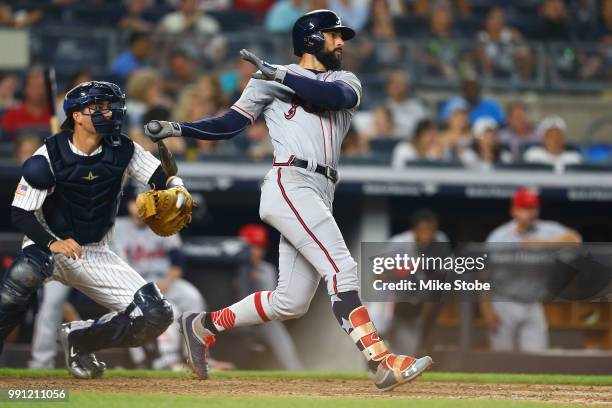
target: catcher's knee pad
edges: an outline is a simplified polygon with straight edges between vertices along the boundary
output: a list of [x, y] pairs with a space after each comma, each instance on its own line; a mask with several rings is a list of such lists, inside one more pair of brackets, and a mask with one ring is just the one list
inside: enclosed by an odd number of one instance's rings
[[[133, 302], [125, 311], [118, 313], [111, 313], [100, 318], [87, 327], [71, 332], [71, 339], [81, 352], [92, 352], [103, 348], [120, 347], [136, 347], [156, 338], [167, 329], [173, 321], [173, 311], [171, 305], [162, 295], [155, 283], [147, 283], [135, 293]], [[132, 317], [130, 313], [138, 307], [143, 315]]]
[[303, 297], [291, 295], [288, 296], [279, 292], [273, 291], [269, 301], [273, 316], [270, 316], [277, 320], [285, 320], [298, 318], [304, 315], [309, 310], [310, 299]]
[[52, 275], [53, 271], [53, 259], [50, 252], [35, 245], [30, 245], [22, 250], [0, 283], [0, 341], [4, 339], [17, 324], [27, 308], [28, 302], [32, 294], [43, 284], [44, 280]]

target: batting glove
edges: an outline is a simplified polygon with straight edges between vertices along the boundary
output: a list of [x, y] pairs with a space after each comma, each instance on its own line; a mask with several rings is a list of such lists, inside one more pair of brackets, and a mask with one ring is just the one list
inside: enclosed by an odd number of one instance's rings
[[160, 121], [153, 120], [148, 123], [144, 126], [144, 131], [145, 135], [155, 142], [162, 140], [168, 137], [178, 137], [182, 135], [180, 124], [176, 122]]
[[273, 80], [277, 82], [282, 83], [287, 73], [287, 68], [283, 66], [276, 66], [272, 65], [261, 59], [253, 53], [245, 49], [241, 49], [240, 54], [242, 59], [251, 63], [259, 70], [252, 75], [252, 78], [256, 79], [269, 80]]

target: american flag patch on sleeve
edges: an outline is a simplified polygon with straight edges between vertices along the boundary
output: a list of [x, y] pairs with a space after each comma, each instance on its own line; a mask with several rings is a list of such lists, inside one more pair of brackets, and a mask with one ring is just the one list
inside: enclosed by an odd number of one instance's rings
[[22, 195], [26, 195], [26, 192], [27, 194], [29, 188], [28, 185], [20, 183], [17, 188], [15, 194]]

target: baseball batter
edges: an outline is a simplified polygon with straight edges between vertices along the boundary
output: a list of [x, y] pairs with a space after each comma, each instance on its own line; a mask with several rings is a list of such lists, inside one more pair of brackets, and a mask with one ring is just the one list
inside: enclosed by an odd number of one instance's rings
[[109, 248], [108, 244], [115, 220], [122, 188], [126, 177], [131, 177], [143, 184], [174, 187], [188, 195], [179, 178], [167, 176], [157, 159], [119, 132], [125, 111], [125, 97], [118, 86], [109, 82], [93, 81], [80, 84], [67, 93], [64, 101], [65, 121], [60, 132], [46, 139], [45, 143], [22, 167], [23, 176], [17, 188], [11, 210], [12, 223], [25, 235], [22, 249], [0, 285], [0, 341], [4, 340], [26, 312], [29, 299], [48, 278], [76, 288], [112, 312], [96, 320], [70, 322], [61, 326], [59, 337], [69, 372], [77, 378], [93, 378], [103, 374], [106, 365], [98, 361], [93, 353], [100, 349], [114, 347], [134, 347], [156, 338], [173, 322], [172, 308], [154, 283], [148, 283]]
[[293, 49], [300, 63], [283, 66], [269, 64], [247, 50], [241, 50], [242, 58], [252, 63], [258, 68], [238, 101], [223, 115], [194, 122], [151, 122], [145, 126], [145, 133], [155, 141], [174, 135], [209, 140], [227, 139], [237, 134], [263, 114], [273, 143], [275, 160], [262, 185], [260, 208], [261, 219], [281, 232], [279, 252], [279, 278], [275, 291], [259, 291], [232, 305], [218, 311], [183, 314], [180, 319], [183, 336], [188, 346], [190, 363], [195, 373], [202, 379], [208, 378], [207, 353], [217, 334], [234, 327], [258, 324], [271, 320], [281, 320], [299, 317], [306, 313], [321, 277], [325, 280], [335, 317], [365, 356], [375, 384], [380, 390], [388, 390], [412, 380], [428, 368], [432, 361], [428, 356], [419, 359], [390, 353], [385, 344], [379, 337], [366, 308], [361, 303], [358, 293], [359, 282], [356, 263], [350, 253], [332, 214], [332, 203], [338, 175], [336, 170], [342, 141], [348, 130], [351, 119], [360, 102], [362, 91], [360, 81], [353, 73], [341, 70], [344, 42], [354, 37], [355, 32], [342, 24], [338, 16], [330, 10], [315, 10], [298, 19], [293, 28]]

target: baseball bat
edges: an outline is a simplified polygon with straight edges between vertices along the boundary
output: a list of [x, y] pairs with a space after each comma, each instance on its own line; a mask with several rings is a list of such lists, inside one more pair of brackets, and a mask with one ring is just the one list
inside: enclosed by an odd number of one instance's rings
[[58, 121], [55, 103], [55, 97], [57, 89], [55, 71], [51, 65], [44, 70], [45, 86], [46, 91], [48, 108], [51, 114], [49, 122], [50, 127], [52, 134], [58, 133], [60, 130], [59, 121]]
[[[158, 149], [160, 156], [162, 168], [167, 176], [175, 176], [178, 172], [177, 165], [175, 160], [171, 152], [167, 148], [162, 140], [157, 142]], [[147, 124], [147, 129], [153, 134], [157, 133], [161, 131], [161, 126], [158, 121], [153, 121]]]

